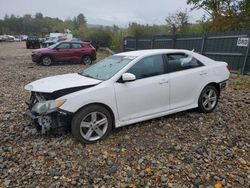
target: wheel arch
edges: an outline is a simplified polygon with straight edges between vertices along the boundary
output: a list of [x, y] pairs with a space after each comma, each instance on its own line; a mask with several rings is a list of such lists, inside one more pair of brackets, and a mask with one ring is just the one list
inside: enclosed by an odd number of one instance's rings
[[53, 62], [54, 60], [54, 59], [52, 55], [50, 54], [42, 54], [40, 57], [39, 62], [40, 62], [43, 60], [41, 59], [47, 56], [50, 57]]
[[81, 61], [84, 57], [90, 57], [93, 62], [93, 58], [91, 54], [85, 54], [81, 57]]
[[[208, 113], [213, 111], [216, 107], [218, 103], [218, 101], [220, 97], [220, 84], [215, 82], [211, 82], [207, 84], [202, 88], [202, 89], [199, 96], [198, 101], [198, 110], [203, 113]], [[208, 87], [210, 86], [211, 89], [211, 86], [218, 91], [216, 93], [218, 94], [215, 105], [210, 109], [206, 109], [203, 105], [203, 95], [206, 90], [204, 90]]]
[[208, 83], [204, 88], [203, 86], [202, 92], [207, 86], [211, 85], [214, 86], [217, 90], [220, 97], [221, 90], [220, 85], [220, 84], [215, 82], [212, 82]]
[[78, 112], [84, 108], [88, 107], [89, 106], [96, 105], [101, 106], [108, 110], [111, 116], [112, 120], [112, 128], [115, 128], [115, 116], [113, 111], [112, 108], [107, 105], [103, 103], [97, 102], [93, 102], [95, 103], [90, 103], [83, 106], [77, 110], [74, 114], [78, 113]]

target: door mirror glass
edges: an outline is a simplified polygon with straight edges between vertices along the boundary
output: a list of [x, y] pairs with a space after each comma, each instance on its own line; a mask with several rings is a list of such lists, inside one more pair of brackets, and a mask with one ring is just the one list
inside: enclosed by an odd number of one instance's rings
[[128, 73], [124, 73], [122, 76], [122, 81], [125, 82], [130, 82], [136, 80], [136, 76], [134, 74]]

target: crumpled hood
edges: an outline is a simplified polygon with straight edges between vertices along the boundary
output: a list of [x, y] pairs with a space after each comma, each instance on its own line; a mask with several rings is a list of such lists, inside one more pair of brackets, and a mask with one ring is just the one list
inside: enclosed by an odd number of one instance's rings
[[52, 92], [64, 89], [78, 87], [82, 86], [86, 86], [95, 85], [101, 82], [103, 82], [102, 81], [90, 78], [80, 75], [76, 73], [71, 73], [73, 74], [67, 74], [54, 76], [41, 79], [38, 80], [30, 83], [25, 86], [25, 89], [31, 91], [37, 92], [52, 93]]

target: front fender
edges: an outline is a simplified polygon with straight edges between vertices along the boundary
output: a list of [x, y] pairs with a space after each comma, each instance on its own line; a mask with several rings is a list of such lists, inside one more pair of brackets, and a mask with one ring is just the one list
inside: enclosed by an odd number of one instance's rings
[[109, 107], [112, 111], [115, 117], [115, 119], [118, 117], [117, 112], [115, 94], [114, 88], [112, 85], [100, 84], [93, 87], [79, 91], [60, 97], [60, 99], [66, 99], [66, 101], [60, 108], [60, 109], [65, 110], [72, 113], [75, 113], [84, 106], [96, 103], [102, 104]]

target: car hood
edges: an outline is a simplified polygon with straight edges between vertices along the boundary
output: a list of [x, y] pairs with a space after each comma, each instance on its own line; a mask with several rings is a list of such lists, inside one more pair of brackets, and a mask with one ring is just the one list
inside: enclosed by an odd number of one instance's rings
[[39, 49], [34, 50], [31, 52], [35, 53], [48, 51], [51, 49], [45, 48], [41, 48]]
[[71, 74], [67, 74], [54, 76], [41, 79], [38, 80], [30, 83], [25, 86], [25, 89], [31, 91], [37, 92], [52, 93], [56, 91], [65, 89], [69, 88], [73, 88], [85, 86], [89, 86], [96, 85], [102, 82], [102, 81], [86, 77], [81, 75], [77, 73], [73, 73]]

